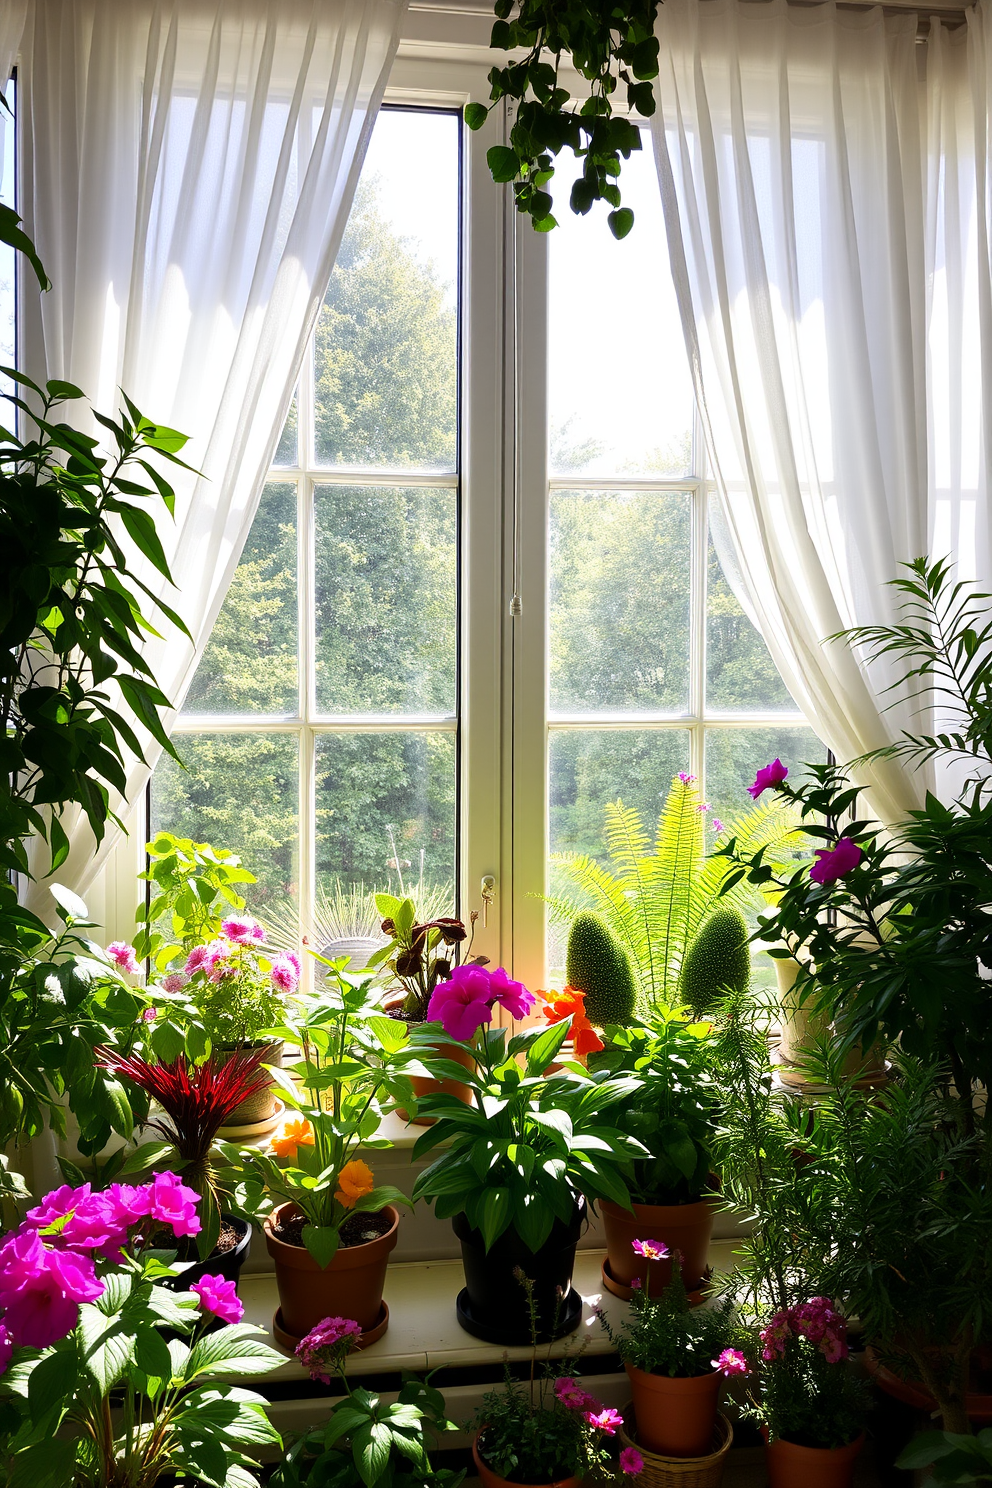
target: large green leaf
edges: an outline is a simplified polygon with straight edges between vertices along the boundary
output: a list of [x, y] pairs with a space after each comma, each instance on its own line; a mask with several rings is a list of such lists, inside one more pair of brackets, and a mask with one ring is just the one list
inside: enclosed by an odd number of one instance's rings
[[283, 1356], [266, 1344], [264, 1330], [248, 1324], [236, 1324], [204, 1335], [193, 1345], [183, 1377], [189, 1382], [202, 1375], [216, 1375], [253, 1376], [268, 1373], [284, 1362]]

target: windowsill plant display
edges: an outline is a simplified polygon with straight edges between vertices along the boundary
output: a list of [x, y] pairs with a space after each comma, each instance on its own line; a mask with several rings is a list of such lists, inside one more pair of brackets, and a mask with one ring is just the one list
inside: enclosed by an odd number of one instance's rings
[[[116, 1185], [101, 1193], [63, 1187], [47, 1195], [0, 1248], [0, 1382], [4, 1467], [12, 1484], [34, 1484], [41, 1488], [151, 1488], [165, 1477], [250, 1488], [259, 1481], [249, 1452], [281, 1440], [267, 1419], [265, 1400], [242, 1386], [244, 1378], [269, 1372], [282, 1360], [261, 1338], [262, 1329], [241, 1323], [243, 1310], [230, 1281], [206, 1275], [191, 1290], [178, 1294], [162, 1284], [177, 1275], [170, 1264], [174, 1251], [153, 1248], [152, 1237], [163, 1229], [178, 1240], [198, 1232], [197, 1195], [170, 1173], [161, 1173], [150, 1183], [135, 1187]], [[162, 1328], [173, 1330], [173, 1341], [166, 1343]], [[217, 1319], [228, 1325], [210, 1332]]]
[[459, 1430], [446, 1416], [443, 1395], [425, 1379], [405, 1374], [395, 1402], [387, 1403], [365, 1388], [350, 1388], [344, 1362], [362, 1332], [353, 1318], [325, 1317], [295, 1350], [313, 1380], [329, 1385], [333, 1374], [343, 1386], [346, 1394], [332, 1406], [327, 1423], [307, 1433], [291, 1446], [272, 1479], [272, 1488], [387, 1488], [458, 1488], [465, 1472], [433, 1468], [428, 1454], [432, 1435]]
[[[720, 1104], [713, 1075], [714, 1041], [710, 1023], [689, 1024], [684, 1017], [656, 1008], [650, 1018], [626, 1028], [612, 1027], [605, 1032], [606, 1046], [594, 1058], [596, 1070], [633, 1074], [641, 1084], [636, 1093], [618, 1112], [617, 1120], [651, 1155], [632, 1160], [627, 1177], [632, 1203], [630, 1211], [607, 1199], [601, 1204], [608, 1254], [603, 1266], [603, 1283], [608, 1290], [629, 1300], [635, 1280], [658, 1296], [672, 1275], [671, 1255], [679, 1251], [685, 1287], [695, 1294], [707, 1276], [707, 1254], [716, 1206], [711, 1145]], [[635, 1240], [653, 1241], [665, 1254], [651, 1259], [632, 1245]]]
[[399, 1219], [397, 1204], [410, 1205], [410, 1199], [394, 1186], [376, 1186], [373, 1173], [358, 1151], [390, 1147], [390, 1141], [375, 1136], [381, 1124], [383, 1099], [411, 1098], [409, 1082], [392, 1062], [408, 1041], [405, 1029], [381, 1013], [368, 978], [359, 981], [331, 964], [321, 993], [310, 999], [305, 1010], [270, 1031], [301, 1050], [300, 1058], [274, 1073], [286, 1104], [295, 1113], [270, 1140], [268, 1150], [219, 1143], [242, 1201], [257, 1215], [264, 1215], [264, 1235], [275, 1269], [280, 1304], [273, 1323], [276, 1340], [292, 1350], [322, 1317], [349, 1315], [361, 1325], [365, 1344], [384, 1334], [389, 1316], [382, 1294], [389, 1254], [396, 1244]]
[[[739, 1331], [730, 1297], [692, 1309], [682, 1278], [680, 1259], [674, 1252], [671, 1258], [671, 1278], [660, 1295], [651, 1296], [650, 1281], [633, 1289], [630, 1313], [615, 1330], [600, 1312], [600, 1321], [623, 1362], [630, 1383], [639, 1445], [649, 1452], [665, 1457], [700, 1458], [712, 1452], [721, 1379], [747, 1373], [745, 1354], [733, 1346]], [[663, 1259], [664, 1245], [648, 1240], [633, 1240], [632, 1247], [639, 1255], [654, 1259]]]
[[[589, 1076], [581, 1066], [570, 1062], [555, 1074], [545, 1074], [570, 1033], [571, 1018], [509, 1037], [506, 1029], [487, 1028], [498, 1004], [518, 1018], [532, 1009], [534, 996], [499, 968], [464, 967], [436, 989], [429, 1012], [475, 1059], [466, 1076], [476, 1099], [471, 1107], [444, 1093], [423, 1098], [417, 1109], [438, 1119], [415, 1143], [413, 1161], [441, 1146], [440, 1155], [418, 1176], [412, 1196], [432, 1201], [437, 1218], [450, 1217], [461, 1244], [466, 1284], [458, 1300], [458, 1320], [468, 1331], [496, 1343], [527, 1343], [530, 1337], [529, 1312], [514, 1273], [520, 1268], [533, 1282], [539, 1337], [571, 1331], [577, 1324], [582, 1299], [570, 1290], [574, 1254], [588, 1203], [606, 1198], [626, 1206], [629, 1195], [621, 1172], [630, 1158], [647, 1155], [639, 1142], [617, 1128], [616, 1109], [640, 1088], [636, 1076]], [[453, 1073], [449, 1061], [427, 1056], [424, 1063], [440, 1078]]]

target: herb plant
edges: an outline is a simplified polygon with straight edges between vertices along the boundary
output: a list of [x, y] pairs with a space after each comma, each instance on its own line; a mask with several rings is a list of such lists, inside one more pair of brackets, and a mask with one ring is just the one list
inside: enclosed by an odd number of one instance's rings
[[[671, 1279], [659, 1297], [651, 1298], [647, 1288], [634, 1287], [629, 1314], [615, 1330], [600, 1312], [600, 1322], [623, 1362], [645, 1372], [684, 1379], [712, 1373], [716, 1368], [731, 1375], [745, 1372], [744, 1356], [731, 1346], [740, 1331], [735, 1323], [733, 1300], [729, 1297], [694, 1308], [690, 1306], [683, 1280], [680, 1257], [674, 1253]], [[664, 1259], [670, 1252], [662, 1242], [637, 1241], [634, 1247], [641, 1246], [651, 1259]]]

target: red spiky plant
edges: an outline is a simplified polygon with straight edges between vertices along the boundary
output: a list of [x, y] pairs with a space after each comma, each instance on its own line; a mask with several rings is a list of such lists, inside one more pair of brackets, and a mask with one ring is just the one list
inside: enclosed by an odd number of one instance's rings
[[261, 1063], [270, 1053], [267, 1047], [239, 1052], [222, 1062], [212, 1056], [199, 1065], [183, 1054], [168, 1062], [153, 1064], [135, 1055], [123, 1055], [102, 1045], [95, 1049], [99, 1067], [137, 1086], [162, 1107], [166, 1117], [149, 1120], [144, 1124], [158, 1131], [174, 1147], [177, 1165], [185, 1181], [201, 1195], [201, 1230], [197, 1242], [201, 1260], [211, 1253], [220, 1234], [220, 1191], [211, 1158], [211, 1148], [218, 1132], [237, 1107], [266, 1088], [271, 1078]]

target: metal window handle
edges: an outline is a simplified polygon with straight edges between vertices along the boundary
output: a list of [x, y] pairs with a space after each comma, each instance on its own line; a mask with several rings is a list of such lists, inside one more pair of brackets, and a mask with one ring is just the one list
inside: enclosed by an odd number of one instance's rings
[[481, 881], [481, 895], [483, 903], [483, 928], [487, 927], [489, 906], [494, 903], [496, 892], [496, 878], [492, 875], [485, 875]]

